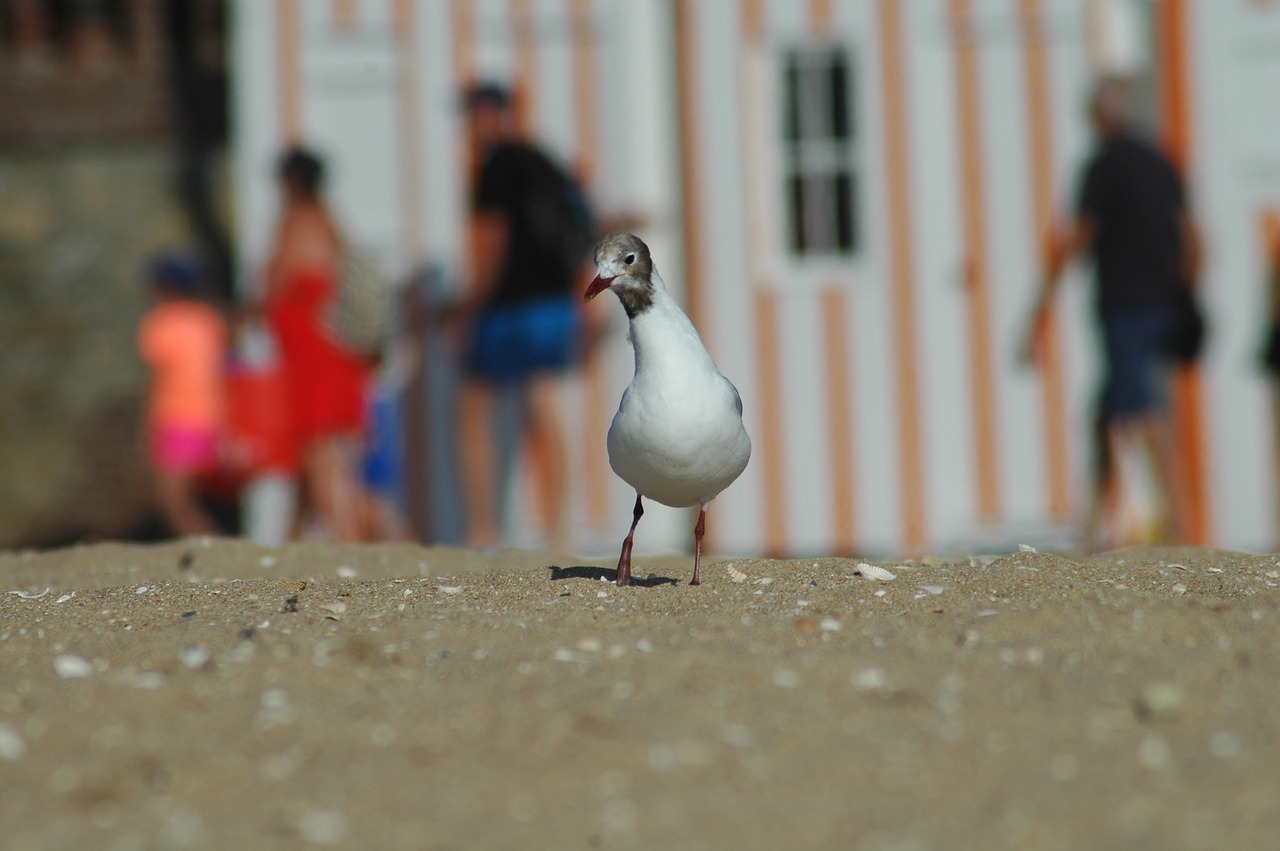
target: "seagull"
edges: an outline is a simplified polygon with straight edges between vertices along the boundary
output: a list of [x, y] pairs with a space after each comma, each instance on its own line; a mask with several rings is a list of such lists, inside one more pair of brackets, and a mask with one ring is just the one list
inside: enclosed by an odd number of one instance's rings
[[695, 565], [691, 585], [699, 585], [699, 565], [707, 505], [742, 474], [751, 454], [751, 442], [742, 422], [742, 401], [734, 385], [720, 373], [693, 325], [670, 294], [652, 261], [649, 247], [633, 234], [621, 233], [604, 237], [595, 250], [597, 275], [583, 295], [587, 302], [608, 288], [616, 294], [629, 318], [629, 338], [635, 353], [635, 371], [608, 432], [607, 447], [611, 469], [637, 491], [631, 528], [623, 543], [616, 576], [619, 586], [631, 583], [631, 556], [634, 532], [643, 512], [642, 497], [676, 508], [698, 506], [700, 510], [695, 529]]

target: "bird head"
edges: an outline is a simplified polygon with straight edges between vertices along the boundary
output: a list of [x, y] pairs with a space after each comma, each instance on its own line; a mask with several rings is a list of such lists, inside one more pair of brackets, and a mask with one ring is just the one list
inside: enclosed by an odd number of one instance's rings
[[609, 235], [599, 242], [595, 250], [596, 276], [585, 292], [584, 301], [589, 301], [608, 288], [618, 296], [629, 316], [634, 316], [652, 304], [655, 289], [653, 264], [648, 246], [636, 236], [627, 233]]

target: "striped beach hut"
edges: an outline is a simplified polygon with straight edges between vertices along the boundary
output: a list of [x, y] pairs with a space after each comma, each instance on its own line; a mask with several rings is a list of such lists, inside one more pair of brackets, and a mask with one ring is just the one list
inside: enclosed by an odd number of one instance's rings
[[[1280, 196], [1280, 111], [1256, 108], [1280, 90], [1280, 4], [1243, 0], [544, 0], [240, 0], [234, 3], [235, 203], [246, 283], [263, 255], [275, 210], [270, 165], [283, 144], [302, 140], [330, 157], [335, 207], [348, 232], [400, 275], [433, 263], [455, 280], [466, 275], [466, 165], [457, 92], [473, 79], [498, 80], [515, 88], [522, 130], [573, 166], [603, 211], [635, 215], [669, 285], [682, 298], [714, 357], [741, 391], [756, 452], [745, 474], [709, 511], [708, 536], [717, 552], [777, 554], [905, 552], [1068, 542], [1083, 518], [1089, 485], [1091, 396], [1097, 370], [1085, 269], [1062, 293], [1047, 364], [1038, 372], [1018, 363], [1020, 339], [1049, 239], [1069, 207], [1079, 163], [1091, 145], [1083, 104], [1098, 72], [1126, 71], [1149, 83], [1153, 128], [1185, 170], [1210, 241], [1205, 297], [1214, 325], [1205, 368], [1177, 378], [1178, 445], [1195, 512], [1195, 541], [1248, 548], [1272, 546], [1276, 515], [1268, 390], [1253, 365], [1265, 296], [1261, 285]], [[573, 535], [579, 551], [612, 551], [629, 523], [630, 492], [608, 470], [603, 436], [632, 366], [618, 310], [612, 335], [569, 390]], [[686, 547], [692, 518], [660, 508], [645, 516], [638, 549]], [[532, 506], [517, 474], [508, 521], [512, 540], [530, 544]], [[437, 498], [448, 502], [447, 480], [434, 468]]]

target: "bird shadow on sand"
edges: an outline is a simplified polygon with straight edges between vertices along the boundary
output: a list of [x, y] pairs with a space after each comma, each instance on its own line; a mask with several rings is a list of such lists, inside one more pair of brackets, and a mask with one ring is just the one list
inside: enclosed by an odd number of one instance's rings
[[[609, 568], [594, 566], [579, 565], [566, 567], [548, 566], [551, 580], [556, 581], [565, 579], [580, 578], [596, 580], [616, 581], [617, 572], [615, 568]], [[667, 584], [678, 585], [678, 580], [671, 577], [660, 577], [652, 573], [645, 577], [633, 575], [630, 584], [634, 586], [653, 587]]]

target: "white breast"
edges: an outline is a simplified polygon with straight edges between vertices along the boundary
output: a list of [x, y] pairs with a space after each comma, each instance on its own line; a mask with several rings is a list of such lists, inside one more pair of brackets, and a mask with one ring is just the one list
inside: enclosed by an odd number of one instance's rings
[[718, 371], [689, 320], [663, 289], [652, 307], [632, 320], [631, 337], [636, 354], [636, 372], [609, 430], [607, 442], [611, 468], [643, 496], [673, 507], [707, 504], [742, 473], [750, 457], [751, 444], [741, 419], [741, 405], [735, 387]]

